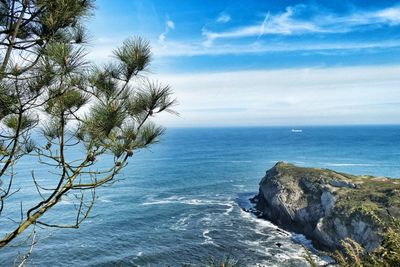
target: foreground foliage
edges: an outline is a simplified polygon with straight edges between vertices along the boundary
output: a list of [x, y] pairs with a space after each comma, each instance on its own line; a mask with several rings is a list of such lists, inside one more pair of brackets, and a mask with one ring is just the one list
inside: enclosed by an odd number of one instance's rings
[[335, 258], [340, 266], [347, 267], [371, 267], [380, 266], [384, 267], [395, 266], [400, 266], [400, 220], [393, 218], [392, 224], [387, 227], [385, 232], [382, 235], [382, 242], [380, 247], [370, 252], [365, 252], [363, 248], [359, 244], [354, 241], [349, 239], [342, 242], [344, 250], [343, 252], [336, 252]]
[[[96, 188], [112, 184], [116, 176], [127, 164], [134, 151], [145, 148], [158, 141], [165, 130], [151, 122], [151, 118], [160, 112], [172, 112], [171, 107], [175, 104], [170, 87], [148, 80], [144, 76], [151, 62], [151, 50], [148, 42], [140, 38], [127, 39], [120, 48], [114, 51], [114, 62], [100, 67], [91, 65], [85, 58], [86, 32], [81, 22], [93, 11], [93, 0], [0, 0], [0, 208], [0, 222], [6, 235], [0, 239], [0, 248], [4, 247], [32, 226], [71, 228], [77, 228], [88, 217], [96, 198]], [[64, 198], [73, 202], [74, 218], [69, 217], [65, 214], [59, 214], [58, 221], [48, 221], [43, 215], [55, 207]], [[19, 164], [22, 157], [36, 162], [35, 168], [30, 171], [31, 180], [24, 179], [15, 186], [16, 172], [22, 168]], [[32, 197], [27, 204], [22, 202], [23, 193], [37, 191], [36, 198]], [[37, 173], [39, 166], [47, 170], [47, 174]], [[78, 155], [69, 151], [80, 151]], [[17, 206], [8, 203], [22, 203]]]
[[[400, 220], [392, 217], [392, 222], [385, 227], [385, 231], [381, 234], [382, 238], [381, 246], [372, 251], [368, 252], [357, 242], [349, 238], [342, 241], [342, 251], [337, 251], [331, 255], [335, 260], [338, 266], [345, 267], [387, 267], [400, 266]], [[310, 265], [314, 267], [319, 266], [312, 258], [310, 252], [306, 250], [305, 258]]]

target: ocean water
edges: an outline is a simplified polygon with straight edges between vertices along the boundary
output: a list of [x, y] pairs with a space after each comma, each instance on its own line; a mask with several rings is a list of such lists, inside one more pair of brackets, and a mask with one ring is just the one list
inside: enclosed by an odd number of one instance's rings
[[[179, 266], [185, 263], [199, 264], [206, 262], [209, 257], [220, 258], [227, 256], [238, 259], [243, 266], [308, 266], [303, 258], [304, 252], [302, 245], [309, 243], [301, 235], [282, 231], [271, 223], [253, 217], [242, 210], [241, 206], [248, 205], [247, 199], [258, 192], [258, 184], [264, 173], [278, 161], [285, 161], [299, 165], [334, 169], [340, 172], [395, 177], [400, 177], [400, 126], [360, 126], [356, 127], [303, 127], [302, 133], [293, 133], [290, 127], [169, 129], [161, 142], [150, 149], [136, 153], [127, 167], [119, 177], [120, 181], [109, 187], [97, 191], [97, 201], [91, 217], [78, 229], [37, 229], [37, 243], [34, 248], [28, 265], [37, 266]], [[29, 178], [30, 169], [34, 169], [38, 176], [49, 174], [33, 160], [24, 159], [20, 163], [21, 168], [17, 176], [16, 186], [21, 185]], [[64, 199], [56, 209], [46, 216], [50, 220], [69, 220], [74, 208], [70, 199]], [[10, 199], [9, 213], [19, 213], [20, 200], [26, 206], [33, 202], [34, 192], [23, 189]], [[19, 249], [8, 247], [0, 251], [0, 266], [11, 266]], [[11, 221], [3, 215], [0, 219], [0, 234], [4, 234]], [[21, 247], [21, 253], [28, 248]], [[22, 200], [16, 197], [23, 194]]]

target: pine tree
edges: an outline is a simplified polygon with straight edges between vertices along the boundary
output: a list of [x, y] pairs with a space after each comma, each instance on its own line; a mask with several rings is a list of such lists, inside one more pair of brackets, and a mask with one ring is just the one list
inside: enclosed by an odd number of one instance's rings
[[[18, 198], [19, 191], [14, 187], [15, 172], [19, 167], [18, 160], [25, 156], [37, 160], [37, 164], [45, 166], [52, 175], [48, 179], [48, 184], [40, 183], [32, 169], [32, 183], [40, 198], [37, 203], [27, 208], [21, 209], [21, 218], [0, 241], [0, 248], [4, 247], [22, 233], [36, 225], [51, 227], [76, 228], [88, 217], [96, 198], [95, 189], [113, 183], [117, 174], [127, 165], [128, 160], [136, 150], [145, 148], [157, 142], [165, 130], [151, 122], [151, 118], [161, 112], [175, 113], [171, 108], [175, 104], [170, 87], [146, 79], [143, 75], [149, 67], [151, 60], [151, 50], [148, 42], [138, 37], [129, 39], [114, 51], [115, 62], [102, 67], [93, 66], [85, 58], [86, 31], [82, 22], [93, 10], [93, 0], [0, 0], [0, 184], [0, 219], [4, 214], [4, 208], [9, 197]], [[68, 195], [73, 195], [77, 200], [76, 218], [70, 225], [61, 218], [59, 223], [51, 223], [41, 220], [42, 216]], [[70, 158], [67, 153], [72, 147], [80, 147], [82, 154], [79, 160]], [[105, 154], [112, 155], [112, 160], [100, 161], [101, 156]], [[39, 137], [32, 138], [32, 132], [39, 133]]]

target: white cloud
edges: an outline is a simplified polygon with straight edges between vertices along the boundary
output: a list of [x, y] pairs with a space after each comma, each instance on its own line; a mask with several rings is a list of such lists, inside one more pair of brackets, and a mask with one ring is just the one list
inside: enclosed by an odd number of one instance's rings
[[173, 21], [171, 20], [167, 20], [166, 25], [168, 29], [175, 29], [175, 25]]
[[181, 117], [163, 116], [158, 121], [168, 126], [236, 126], [263, 125], [295, 125], [318, 124], [356, 124], [385, 123], [400, 123], [400, 93], [400, 78], [398, 74], [400, 70], [400, 66], [379, 66], [373, 67], [315, 68], [229, 72], [193, 74], [167, 75], [156, 76], [162, 81], [170, 83], [180, 104], [176, 109], [180, 112]]
[[246, 26], [233, 29], [221, 32], [214, 32], [204, 29], [203, 34], [209, 42], [218, 39], [234, 38], [238, 38], [256, 36], [260, 36], [266, 34], [277, 34], [288, 35], [296, 33], [296, 34], [310, 32], [322, 32], [323, 30], [319, 28], [311, 22], [299, 21], [292, 19], [293, 12], [293, 8], [288, 7], [284, 13], [279, 14], [275, 15], [271, 15], [267, 13], [262, 22], [254, 25]]
[[285, 12], [276, 14], [266, 15], [263, 21], [255, 24], [241, 27], [219, 32], [210, 31], [203, 28], [203, 34], [207, 39], [206, 44], [210, 44], [213, 40], [222, 39], [239, 38], [266, 35], [297, 35], [315, 33], [339, 33], [355, 31], [360, 27], [388, 25], [393, 26], [400, 25], [400, 6], [396, 6], [374, 11], [358, 11], [351, 14], [342, 16], [334, 14], [316, 14], [307, 20], [297, 18], [298, 12], [302, 12], [302, 8], [290, 7], [286, 8]]
[[[390, 66], [351, 67], [331, 68], [304, 68], [276, 70], [243, 71], [231, 72], [153, 75], [161, 81], [172, 85], [180, 104], [176, 109], [181, 113], [180, 117], [168, 115], [162, 115], [158, 120], [166, 126], [197, 126], [272, 125], [319, 124], [357, 124], [380, 123], [400, 123], [400, 89], [400, 65]], [[155, 50], [156, 58], [161, 54], [165, 56], [210, 54], [211, 53], [228, 53], [223, 49], [216, 51], [212, 49], [205, 51], [196, 49], [191, 50], [190, 46], [178, 46], [173, 49], [167, 49], [174, 52]], [[115, 45], [110, 45], [94, 51], [89, 57], [99, 62], [110, 59], [111, 52]], [[396, 45], [400, 47], [400, 43], [392, 43], [378, 44], [361, 44], [365, 48]], [[326, 47], [330, 48], [353, 49], [361, 45], [348, 44], [348, 46]], [[231, 53], [242, 53], [233, 46]], [[309, 47], [312, 51], [316, 47]], [[109, 44], [110, 40], [103, 45]]]
[[160, 43], [163, 43], [166, 39], [167, 36], [170, 31], [170, 30], [174, 30], [175, 28], [175, 24], [172, 20], [168, 19], [167, 19], [165, 23], [165, 28], [164, 32], [159, 35], [159, 39], [158, 39]]
[[[363, 25], [372, 25], [376, 24], [377, 25], [381, 24], [396, 25], [400, 25], [400, 7], [398, 6], [383, 9], [375, 11], [365, 12], [357, 12], [347, 17], [339, 17], [341, 23], [344, 26], [348, 25], [349, 27]], [[331, 22], [334, 23], [334, 21]]]
[[[221, 55], [242, 54], [305, 51], [334, 54], [353, 51], [359, 49], [371, 49], [396, 48], [400, 47], [400, 41], [382, 41], [376, 42], [359, 40], [354, 42], [343, 40], [334, 42], [326, 39], [319, 39], [307, 40], [307, 42], [284, 42], [276, 43], [263, 41], [260, 37], [264, 35], [273, 34], [287, 35], [305, 33], [311, 33], [344, 32], [368, 25], [400, 25], [400, 7], [392, 7], [374, 11], [358, 11], [346, 16], [341, 16], [325, 14], [316, 15], [307, 21], [303, 21], [296, 18], [295, 14], [306, 7], [303, 6], [299, 7], [288, 7], [285, 12], [278, 14], [266, 14], [262, 22], [258, 24], [230, 30], [223, 32], [211, 32], [203, 28], [203, 35], [206, 36], [206, 40], [187, 40], [183, 42], [172, 41], [167, 38], [170, 31], [175, 29], [175, 23], [167, 17], [165, 24], [165, 31], [158, 36], [158, 42], [153, 42], [153, 50], [155, 57], [199, 56], [206, 55]], [[89, 58], [96, 60], [103, 60], [111, 55], [111, 50], [120, 45], [125, 37], [121, 38], [99, 38], [96, 42], [96, 47], [90, 52]], [[219, 39], [238, 38], [256, 36], [255, 42], [238, 44], [238, 43], [219, 42], [213, 43], [214, 40]]]
[[159, 42], [161, 42], [161, 43], [165, 41], [166, 37], [166, 35], [167, 34], [163, 33], [159, 35], [159, 40], [158, 38]]
[[346, 52], [351, 52], [355, 50], [365, 49], [376, 50], [387, 48], [396, 48], [400, 47], [400, 41], [367, 42], [363, 42], [317, 43], [312, 44], [304, 43], [297, 43], [281, 44], [278, 46], [272, 44], [257, 42], [250, 44], [237, 44], [233, 45], [227, 44], [222, 44], [211, 46], [205, 46], [201, 44], [186, 42], [171, 42], [164, 42], [162, 46], [154, 46], [153, 50], [155, 57], [167, 57], [190, 56], [223, 55], [257, 54], [283, 52], [328, 52], [332, 54], [336, 54]]
[[217, 23], [223, 23], [221, 24], [228, 23], [231, 19], [230, 15], [229, 15], [225, 13], [221, 13], [217, 19], [216, 20]]
[[[313, 44], [295, 43], [283, 44], [276, 46], [266, 43], [256, 42], [256, 43], [240, 45], [217, 45], [208, 47], [198, 43], [182, 42], [177, 42], [169, 41], [164, 39], [164, 42], [154, 43], [152, 50], [155, 58], [169, 57], [192, 56], [226, 55], [257, 54], [283, 52], [314, 52], [336, 54], [350, 53], [356, 50], [364, 49], [373, 50], [379, 50], [389, 48], [400, 48], [400, 41], [368, 42], [344, 43], [346, 42], [334, 43], [317, 43]], [[89, 59], [99, 62], [102, 62], [109, 59], [112, 54], [112, 50], [121, 45], [124, 38], [115, 38], [104, 42], [98, 41], [95, 47], [89, 50]]]

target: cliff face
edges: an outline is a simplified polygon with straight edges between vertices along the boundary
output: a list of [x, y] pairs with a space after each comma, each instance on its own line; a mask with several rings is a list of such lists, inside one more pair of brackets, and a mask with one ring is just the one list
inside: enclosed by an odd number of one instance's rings
[[259, 194], [252, 199], [260, 216], [277, 224], [285, 229], [305, 234], [309, 238], [318, 246], [325, 249], [331, 250], [340, 248], [340, 241], [348, 237], [362, 244], [368, 251], [380, 245], [381, 239], [379, 235], [387, 222], [392, 219], [389, 215], [400, 218], [400, 180], [390, 179], [382, 177], [356, 176], [340, 173], [325, 169], [305, 168], [297, 167], [289, 163], [278, 162], [274, 167], [267, 171], [265, 176], [260, 183]]

